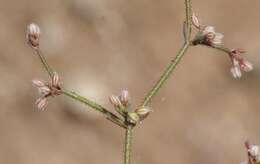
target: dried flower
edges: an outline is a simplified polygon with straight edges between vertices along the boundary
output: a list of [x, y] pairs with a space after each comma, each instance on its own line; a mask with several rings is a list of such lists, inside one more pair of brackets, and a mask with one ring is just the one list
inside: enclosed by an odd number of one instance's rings
[[231, 70], [230, 70], [234, 78], [240, 78], [242, 76], [242, 72], [240, 71], [248, 72], [252, 70], [253, 70], [253, 66], [250, 62], [246, 60], [242, 57], [242, 53], [245, 53], [245, 51], [240, 49], [233, 49], [229, 54], [230, 60], [231, 58], [232, 66]]
[[40, 34], [40, 30], [39, 26], [33, 23], [31, 23], [31, 24], [27, 26], [27, 30], [26, 35], [27, 42], [32, 48], [37, 49], [39, 48]]
[[57, 73], [54, 73], [54, 75], [50, 83], [45, 83], [39, 80], [32, 80], [33, 85], [38, 89], [40, 95], [38, 99], [36, 101], [36, 105], [39, 110], [43, 110], [47, 107], [48, 101], [47, 103], [47, 98], [51, 96], [56, 96], [60, 94], [61, 93], [61, 89], [60, 84], [59, 77]]

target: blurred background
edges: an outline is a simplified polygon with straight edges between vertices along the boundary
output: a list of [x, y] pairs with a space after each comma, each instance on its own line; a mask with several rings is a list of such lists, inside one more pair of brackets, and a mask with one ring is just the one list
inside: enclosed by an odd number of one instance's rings
[[[178, 50], [182, 44], [182, 25], [184, 18], [184, 9], [183, 0], [134, 0], [128, 1], [114, 0], [0, 0], [0, 86], [0, 163], [11, 164], [83, 164], [87, 163], [94, 164], [122, 164], [122, 156], [124, 131], [108, 121], [100, 114], [64, 96], [55, 97], [49, 101], [48, 109], [43, 112], [37, 111], [34, 105], [37, 94], [37, 90], [31, 86], [31, 79], [36, 78], [48, 80], [48, 76], [41, 65], [39, 59], [26, 44], [25, 35], [26, 26], [32, 22], [36, 23], [42, 28], [41, 47], [49, 62], [61, 76], [64, 86], [100, 103], [110, 109], [112, 109], [107, 97], [112, 94], [118, 94], [123, 89], [128, 89], [131, 94], [131, 101], [134, 106], [138, 105], [146, 93], [155, 82]], [[135, 128], [132, 164], [169, 164], [173, 163], [190, 164], [212, 163], [237, 164], [247, 159], [243, 144], [246, 139], [260, 145], [259, 115], [260, 67], [260, 0], [242, 0], [231, 1], [221, 0], [216, 1], [200, 0], [193, 0], [193, 6], [194, 10], [204, 24], [216, 26], [216, 30], [225, 34], [224, 43], [231, 48], [245, 48], [248, 52], [246, 58], [254, 64], [255, 68], [253, 72], [243, 74], [242, 79], [236, 80], [231, 77], [230, 70], [231, 64], [227, 55], [215, 50], [204, 47], [192, 47], [188, 52], [167, 83], [155, 98], [151, 105], [154, 111], [142, 125]]]

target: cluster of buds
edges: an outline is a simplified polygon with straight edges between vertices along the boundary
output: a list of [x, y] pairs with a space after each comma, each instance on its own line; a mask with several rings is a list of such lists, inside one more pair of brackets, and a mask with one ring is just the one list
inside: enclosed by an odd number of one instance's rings
[[223, 34], [215, 32], [215, 31], [214, 27], [210, 26], [205, 26], [201, 24], [198, 18], [194, 13], [192, 16], [192, 22], [193, 26], [199, 30], [198, 34], [196, 35], [194, 40], [192, 42], [193, 45], [197, 45], [200, 44], [223, 50], [228, 54], [231, 60], [232, 64], [231, 72], [234, 78], [238, 79], [242, 76], [242, 72], [240, 71], [248, 72], [252, 70], [253, 70], [253, 66], [249, 61], [245, 60], [242, 56], [245, 52], [244, 50], [240, 49], [236, 49], [230, 50], [226, 48], [222, 45]]
[[248, 156], [248, 161], [242, 162], [242, 164], [259, 164], [260, 162], [260, 147], [257, 145], [250, 144], [249, 142], [245, 142], [245, 146], [247, 150]]
[[241, 54], [245, 53], [245, 51], [241, 49], [234, 49], [232, 50], [231, 50], [229, 54], [232, 64], [231, 72], [234, 78], [239, 78], [243, 75], [242, 74], [241, 70], [245, 72], [249, 72], [249, 71], [253, 70], [253, 65], [248, 61], [243, 58]]
[[130, 100], [129, 92], [127, 90], [123, 90], [119, 96], [111, 95], [109, 98], [109, 99], [111, 103], [115, 108], [116, 111], [125, 118], [127, 122], [135, 125], [136, 124], [144, 119], [148, 116], [151, 111], [151, 110], [149, 107], [145, 107], [139, 108], [134, 111], [131, 110], [130, 104], [129, 100]]
[[192, 16], [192, 22], [193, 26], [197, 28], [199, 31], [197, 35], [193, 41], [192, 42], [193, 45], [202, 44], [209, 46], [213, 46], [213, 47], [217, 46], [221, 46], [223, 42], [222, 42], [224, 35], [221, 33], [216, 32], [214, 27], [212, 26], [206, 26], [201, 24], [198, 18], [194, 13]]
[[34, 49], [38, 49], [39, 48], [40, 36], [40, 30], [39, 26], [33, 23], [32, 23], [28, 25], [27, 28], [26, 36], [27, 42], [29, 45], [30, 46]]
[[47, 106], [48, 103], [47, 98], [51, 96], [56, 96], [61, 94], [60, 79], [57, 73], [54, 73], [54, 74], [50, 82], [46, 83], [39, 80], [32, 80], [33, 85], [38, 89], [40, 95], [39, 97], [36, 101], [36, 105], [39, 110], [45, 110]]

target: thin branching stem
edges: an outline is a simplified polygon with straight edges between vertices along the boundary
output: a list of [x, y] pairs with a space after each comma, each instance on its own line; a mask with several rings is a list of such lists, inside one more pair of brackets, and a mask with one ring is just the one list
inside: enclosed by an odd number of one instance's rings
[[170, 76], [173, 71], [181, 60], [184, 55], [188, 49], [189, 48], [189, 44], [185, 43], [179, 51], [174, 59], [172, 60], [171, 61], [169, 65], [163, 73], [160, 78], [156, 83], [153, 88], [149, 91], [141, 105], [141, 107], [144, 107], [148, 105], [151, 100], [156, 94], [163, 85], [167, 80]]
[[185, 35], [185, 43], [181, 48], [174, 59], [171, 61], [169, 65], [152, 88], [146, 95], [141, 105], [141, 107], [144, 107], [148, 105], [151, 100], [158, 92], [163, 85], [165, 83], [181, 60], [183, 56], [184, 56], [190, 45], [191, 29], [191, 17], [192, 13], [191, 0], [185, 0], [185, 6], [186, 18], [185, 22], [186, 24], [187, 32]]
[[[126, 128], [126, 126], [124, 124], [124, 120], [119, 117], [108, 110], [102, 106], [93, 101], [86, 98], [76, 93], [77, 92], [67, 91], [66, 89], [62, 89], [62, 94], [63, 94], [73, 99], [86, 105], [99, 112], [100, 112], [105, 115], [107, 119], [120, 126], [121, 127]], [[37, 49], [36, 52], [40, 59], [40, 60], [44, 67], [47, 72], [51, 78], [52, 78], [54, 74], [53, 70], [48, 63], [44, 55], [40, 50], [41, 49]]]
[[63, 89], [62, 92], [65, 95], [69, 97], [86, 105], [104, 114], [107, 118], [109, 120], [124, 128], [126, 128], [126, 126], [124, 124], [124, 120], [123, 120], [116, 115], [106, 109], [102, 106], [93, 101], [86, 98], [72, 91], [68, 91]]

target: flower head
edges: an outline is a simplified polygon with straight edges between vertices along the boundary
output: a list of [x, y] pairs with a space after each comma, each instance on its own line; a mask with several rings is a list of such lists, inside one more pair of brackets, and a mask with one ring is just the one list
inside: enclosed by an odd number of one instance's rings
[[43, 110], [46, 109], [48, 103], [47, 98], [51, 96], [56, 96], [60, 94], [61, 93], [61, 89], [60, 84], [59, 77], [57, 73], [54, 73], [54, 75], [51, 81], [52, 82], [46, 83], [39, 80], [32, 80], [33, 85], [38, 89], [39, 93], [39, 97], [36, 101], [36, 105], [39, 110]]
[[233, 75], [234, 78], [241, 78], [242, 74], [242, 71], [247, 72], [251, 71], [252, 69], [253, 71], [253, 67], [252, 63], [251, 63], [242, 57], [242, 54], [246, 52], [245, 51], [241, 49], [234, 49], [230, 51], [229, 56], [231, 60], [232, 64], [231, 70], [230, 70], [232, 75]]
[[37, 25], [33, 23], [32, 23], [28, 25], [27, 28], [26, 36], [27, 42], [32, 48], [37, 49], [39, 48], [40, 34], [40, 27]]

